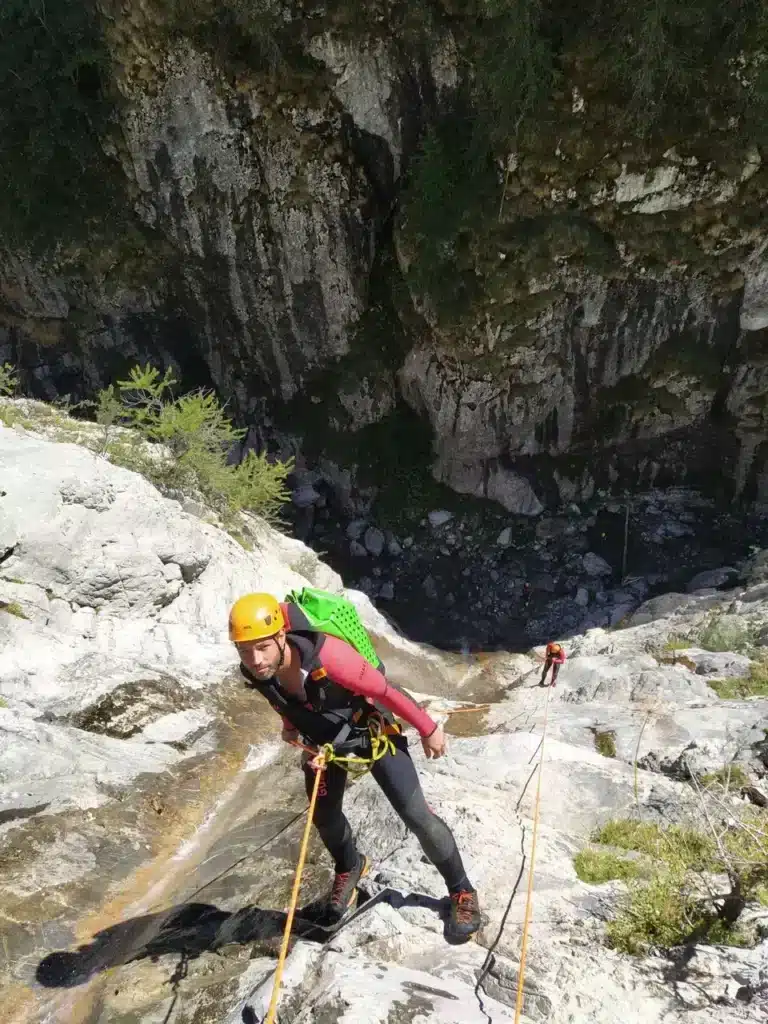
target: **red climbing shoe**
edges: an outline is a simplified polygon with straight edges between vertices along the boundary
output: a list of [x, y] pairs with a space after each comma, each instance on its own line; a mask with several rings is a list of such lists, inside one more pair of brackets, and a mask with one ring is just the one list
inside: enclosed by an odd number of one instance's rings
[[359, 854], [357, 867], [349, 872], [337, 872], [335, 877], [327, 907], [327, 915], [333, 921], [339, 920], [354, 907], [357, 896], [357, 886], [359, 882], [368, 872], [370, 868], [368, 858]]
[[450, 909], [445, 925], [445, 938], [450, 942], [456, 943], [468, 940], [480, 927], [482, 922], [477, 894], [476, 890], [464, 890], [450, 894]]

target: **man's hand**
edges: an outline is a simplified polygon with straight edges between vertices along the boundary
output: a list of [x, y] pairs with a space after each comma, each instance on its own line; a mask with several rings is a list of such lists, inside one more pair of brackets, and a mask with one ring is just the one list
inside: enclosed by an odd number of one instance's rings
[[283, 727], [281, 734], [281, 739], [287, 743], [291, 743], [297, 741], [299, 737], [299, 730], [290, 728]]
[[427, 759], [435, 759], [443, 756], [446, 752], [446, 742], [444, 733], [442, 727], [438, 725], [434, 732], [428, 737], [422, 738], [422, 746]]

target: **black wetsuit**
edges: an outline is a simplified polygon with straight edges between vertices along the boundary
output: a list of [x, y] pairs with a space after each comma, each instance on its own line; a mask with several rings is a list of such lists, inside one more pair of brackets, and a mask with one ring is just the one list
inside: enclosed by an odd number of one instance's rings
[[[373, 766], [371, 773], [401, 819], [416, 836], [425, 854], [441, 874], [450, 891], [471, 889], [453, 834], [447, 824], [427, 805], [415, 767], [408, 752], [407, 739], [400, 735], [393, 738], [397, 753], [386, 755]], [[331, 763], [325, 770], [325, 779], [321, 782], [313, 821], [324, 844], [334, 860], [337, 872], [352, 871], [358, 862], [358, 852], [351, 828], [342, 808], [347, 772], [339, 764]], [[315, 773], [305, 758], [304, 769], [307, 794], [311, 797]]]
[[[243, 665], [241, 671], [251, 687], [258, 690], [282, 716], [286, 727], [294, 727], [312, 744], [333, 743], [336, 751], [364, 757], [370, 755], [370, 735], [367, 728], [367, 717], [376, 710], [390, 727], [394, 721], [391, 711], [379, 702], [359, 696], [365, 690], [363, 680], [373, 673], [383, 691], [389, 691], [390, 702], [408, 717], [411, 712], [424, 716], [423, 712], [403, 693], [386, 681], [382, 664], [377, 671], [348, 645], [337, 639], [312, 631], [301, 610], [284, 605], [283, 610], [288, 626], [287, 641], [299, 655], [301, 667], [307, 674], [304, 700], [287, 696], [276, 678], [258, 682]], [[416, 836], [426, 855], [443, 877], [450, 891], [471, 889], [451, 829], [427, 805], [415, 767], [408, 752], [408, 743], [398, 728], [392, 738], [396, 752], [387, 754], [372, 766], [371, 773], [401, 819]], [[313, 821], [340, 874], [353, 870], [358, 862], [358, 853], [351, 829], [342, 809], [347, 772], [339, 763], [330, 763], [321, 782]], [[307, 791], [310, 796], [314, 786], [314, 772], [306, 755], [303, 760]], [[339, 749], [340, 740], [347, 749]]]

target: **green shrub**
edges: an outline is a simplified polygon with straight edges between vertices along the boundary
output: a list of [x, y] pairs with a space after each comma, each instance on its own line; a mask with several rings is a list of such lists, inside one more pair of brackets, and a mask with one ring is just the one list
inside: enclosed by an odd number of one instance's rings
[[652, 947], [668, 948], [688, 943], [693, 940], [735, 946], [749, 945], [750, 941], [739, 928], [728, 924], [719, 918], [715, 910], [691, 885], [685, 873], [664, 866], [647, 882], [632, 883], [616, 917], [607, 924], [606, 935], [609, 944], [620, 951], [632, 954], [642, 954]]
[[636, 861], [628, 860], [608, 851], [594, 850], [588, 848], [579, 852], [574, 858], [574, 867], [579, 878], [584, 882], [597, 884], [616, 879], [624, 881], [635, 878], [641, 873], [640, 865]]
[[751, 697], [761, 697], [768, 696], [768, 662], [763, 660], [751, 664], [749, 676], [737, 678], [729, 678], [718, 680], [709, 680], [708, 684], [718, 695], [722, 699], [736, 700]]
[[0, 708], [8, 708], [8, 704], [6, 700], [6, 699], [1, 696], [0, 697]]
[[740, 788], [749, 784], [749, 780], [744, 770], [740, 765], [734, 764], [728, 764], [715, 771], [702, 775], [699, 781], [702, 786], [707, 786], [718, 785], [729, 790], [735, 790]]
[[617, 753], [614, 733], [610, 731], [596, 731], [594, 737], [595, 747], [600, 754], [606, 757], [615, 758]]
[[722, 840], [726, 856], [731, 862], [731, 873], [737, 876], [740, 887], [745, 898], [753, 897], [758, 898], [757, 894], [768, 882], [768, 813], [763, 809], [754, 808], [744, 812], [738, 817], [738, 827], [728, 827]]
[[551, 44], [542, 29], [543, 5], [539, 0], [486, 0], [483, 17], [472, 40], [475, 97], [481, 119], [485, 120], [489, 137], [504, 154], [515, 145], [521, 125], [544, 105], [549, 96], [553, 80], [553, 54]]
[[665, 869], [657, 874], [647, 883], [633, 885], [617, 916], [608, 923], [606, 931], [608, 941], [611, 946], [624, 952], [636, 954], [641, 953], [651, 945], [667, 948], [682, 943], [700, 922], [691, 899], [684, 890], [684, 879], [682, 875]]
[[495, 203], [498, 188], [488, 139], [482, 126], [470, 111], [468, 97], [463, 94], [458, 97], [452, 110], [427, 131], [411, 167], [402, 204], [402, 230], [412, 257], [408, 272], [409, 278], [416, 287], [433, 294], [440, 302], [440, 309], [448, 316], [457, 315], [475, 296], [477, 285], [473, 274], [460, 273], [465, 258], [463, 251], [473, 228], [483, 221]]
[[746, 648], [750, 640], [749, 628], [744, 620], [733, 615], [720, 615], [713, 612], [708, 618], [698, 637], [698, 645], [706, 650], [716, 652], [740, 652]]
[[17, 391], [18, 385], [18, 374], [15, 368], [11, 364], [5, 363], [0, 366], [0, 396], [10, 397]]
[[[105, 428], [104, 447], [113, 461], [141, 473], [160, 486], [201, 492], [229, 526], [234, 525], [238, 511], [252, 511], [266, 518], [274, 517], [288, 496], [284, 482], [292, 467], [292, 462], [270, 462], [266, 456], [250, 452], [239, 465], [229, 465], [226, 458], [233, 445], [246, 433], [234, 427], [212, 392], [198, 391], [174, 399], [167, 394], [175, 382], [169, 370], [161, 379], [158, 369], [133, 367], [128, 380], [119, 381], [98, 395], [97, 421]], [[137, 437], [110, 441], [109, 430], [116, 425], [134, 427]]]
[[679, 637], [675, 635], [671, 635], [667, 640], [664, 646], [664, 650], [671, 652], [674, 652], [687, 649], [687, 648], [691, 647], [691, 641], [685, 638]]
[[[607, 925], [607, 940], [617, 949], [630, 953], [640, 953], [652, 946], [667, 947], [693, 941], [704, 941], [735, 945], [750, 944], [754, 938], [739, 928], [738, 919], [748, 902], [766, 900], [768, 877], [768, 813], [762, 810], [750, 810], [730, 815], [725, 822], [714, 803], [708, 817], [712, 827], [717, 829], [718, 839], [687, 826], [675, 825], [665, 827], [632, 819], [618, 819], [608, 822], [592, 837], [599, 842], [648, 855], [649, 878], [629, 878], [629, 891], [618, 907], [616, 917]], [[604, 881], [619, 858], [607, 850], [602, 874], [600, 859], [593, 868], [590, 851], [585, 850], [582, 866], [584, 880]], [[703, 873], [711, 873], [729, 878], [729, 892], [712, 895], [712, 886], [695, 877]], [[593, 878], [585, 877], [591, 870]]]
[[[643, 4], [620, 0], [615, 4], [598, 4], [588, 24], [606, 76], [626, 97], [627, 114], [639, 129], [648, 130], [676, 105], [682, 109], [693, 95], [701, 95], [703, 81], [709, 93], [729, 92], [728, 63], [743, 51], [760, 53], [766, 37], [764, 5], [752, 0], [735, 5], [722, 4], [712, 0], [647, 0]], [[730, 90], [732, 98], [740, 99], [748, 117], [758, 120], [765, 117], [766, 97], [761, 77], [758, 73], [748, 89]], [[611, 15], [613, 32], [606, 31]]]

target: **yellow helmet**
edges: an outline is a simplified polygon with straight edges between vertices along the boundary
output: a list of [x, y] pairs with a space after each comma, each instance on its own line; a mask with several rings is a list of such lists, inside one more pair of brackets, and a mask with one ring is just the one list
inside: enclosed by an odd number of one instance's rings
[[273, 595], [263, 593], [250, 593], [237, 600], [230, 610], [229, 621], [229, 637], [234, 643], [269, 638], [285, 627], [285, 620], [279, 604]]

